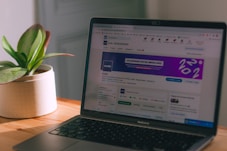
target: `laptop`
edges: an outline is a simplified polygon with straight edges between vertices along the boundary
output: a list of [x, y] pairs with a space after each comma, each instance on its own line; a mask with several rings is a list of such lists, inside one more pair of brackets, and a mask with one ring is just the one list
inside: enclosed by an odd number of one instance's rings
[[13, 147], [16, 151], [112, 151], [194, 151], [201, 150], [209, 144], [214, 138], [217, 131], [218, 117], [220, 101], [226, 37], [226, 23], [218, 22], [180, 21], [166, 20], [131, 19], [115, 18], [92, 18], [90, 22], [90, 29], [88, 43], [81, 111], [80, 115], [75, 117], [51, 129], [25, 141]]

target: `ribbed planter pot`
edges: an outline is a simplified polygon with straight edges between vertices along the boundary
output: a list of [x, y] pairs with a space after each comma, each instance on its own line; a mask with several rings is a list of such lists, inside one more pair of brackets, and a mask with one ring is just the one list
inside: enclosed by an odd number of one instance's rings
[[46, 65], [41, 65], [39, 69], [40, 73], [30, 76], [25, 76], [13, 82], [11, 82], [7, 84], [0, 85], [0, 116], [8, 118], [30, 118], [45, 115], [52, 112], [56, 110], [57, 106], [56, 96], [55, 79], [54, 72], [52, 66]]

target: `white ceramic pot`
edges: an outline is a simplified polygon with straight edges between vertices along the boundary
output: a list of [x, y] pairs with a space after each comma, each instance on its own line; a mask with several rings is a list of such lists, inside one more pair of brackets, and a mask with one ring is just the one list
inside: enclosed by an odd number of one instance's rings
[[44, 70], [45, 72], [37, 74], [30, 76], [25, 76], [13, 82], [11, 82], [7, 84], [0, 85], [0, 116], [10, 118], [28, 118], [40, 116], [50, 113], [56, 110], [57, 106], [56, 96], [55, 79], [54, 72], [52, 66], [46, 65], [41, 65], [39, 69]]

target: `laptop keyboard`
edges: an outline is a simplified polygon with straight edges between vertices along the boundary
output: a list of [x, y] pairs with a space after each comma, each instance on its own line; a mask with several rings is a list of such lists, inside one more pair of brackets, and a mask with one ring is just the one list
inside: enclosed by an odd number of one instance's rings
[[118, 124], [100, 121], [91, 120], [91, 119], [78, 118], [54, 130], [49, 132], [51, 134], [90, 141], [91, 141], [124, 147], [131, 148], [139, 150], [150, 151], [156, 150], [161, 151], [182, 151], [186, 150], [196, 141], [203, 138], [198, 136], [182, 134], [157, 130], [138, 127]]

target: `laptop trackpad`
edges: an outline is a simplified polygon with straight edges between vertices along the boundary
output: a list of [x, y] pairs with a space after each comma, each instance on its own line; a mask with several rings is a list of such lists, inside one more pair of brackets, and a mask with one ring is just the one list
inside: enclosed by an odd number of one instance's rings
[[81, 142], [76, 143], [63, 151], [76, 151], [74, 150], [79, 151], [132, 151], [132, 149], [123, 148], [115, 146], [108, 145], [96, 143], [90, 142], [81, 141]]

